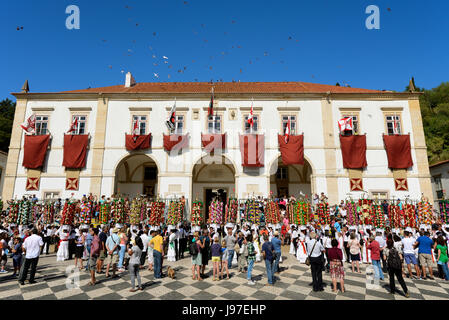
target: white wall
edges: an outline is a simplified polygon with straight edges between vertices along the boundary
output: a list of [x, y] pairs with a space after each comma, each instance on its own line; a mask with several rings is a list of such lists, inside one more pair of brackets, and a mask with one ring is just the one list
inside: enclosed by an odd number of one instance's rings
[[[325, 115], [321, 115], [321, 100], [298, 99], [287, 102], [279, 100], [255, 101], [254, 108], [263, 107], [262, 111], [255, 111], [260, 117], [260, 133], [265, 133], [265, 167], [255, 170], [242, 170], [238, 137], [243, 131], [243, 115], [249, 113], [239, 108], [251, 106], [251, 100], [220, 100], [217, 107], [225, 108], [222, 125], [227, 135], [227, 148], [223, 154], [234, 164], [236, 172], [236, 188], [239, 197], [247, 196], [252, 187], [247, 185], [257, 185], [257, 194], [268, 195], [272, 187], [269, 182], [270, 168], [279, 156], [277, 134], [281, 132], [281, 121], [278, 107], [299, 107], [298, 132], [304, 134], [305, 157], [312, 167], [313, 171], [312, 189], [318, 193], [327, 191], [326, 173], [330, 169], [336, 169], [338, 180], [338, 197], [343, 200], [349, 191], [349, 183], [346, 170], [342, 168], [342, 160], [336, 120], [342, 116], [339, 108], [360, 107], [360, 123], [361, 133], [367, 133], [367, 155], [368, 167], [364, 172], [363, 183], [366, 190], [386, 190], [393, 196], [402, 196], [420, 197], [420, 186], [416, 177], [417, 171], [413, 134], [407, 100], [401, 101], [332, 101], [332, 117], [335, 122], [333, 136], [336, 147], [336, 161], [331, 168], [326, 168], [322, 120]], [[152, 149], [140, 152], [149, 156], [156, 162], [159, 173], [159, 192], [162, 196], [171, 194], [169, 189], [176, 185], [180, 186], [180, 193], [190, 199], [197, 190], [192, 190], [191, 179], [193, 165], [205, 154], [201, 148], [200, 132], [206, 132], [206, 119], [208, 100], [189, 101], [185, 100], [177, 100], [178, 110], [188, 106], [189, 111], [178, 111], [185, 114], [185, 132], [190, 132], [190, 146], [182, 155], [171, 155], [163, 150], [162, 133], [168, 134], [165, 124], [168, 113], [167, 109], [173, 105], [173, 99], [154, 101], [136, 101], [110, 100], [108, 108], [102, 178], [101, 192], [109, 197], [114, 191], [115, 175], [117, 164], [131, 153], [125, 150], [125, 133], [131, 133], [131, 117], [135, 112], [129, 108], [152, 108], [145, 112], [149, 118], [148, 127], [152, 135]], [[41, 178], [41, 188], [37, 194], [40, 198], [45, 190], [60, 190], [62, 196], [71, 195], [71, 191], [65, 192], [65, 174], [62, 166], [63, 134], [68, 130], [70, 123], [70, 107], [90, 107], [88, 126], [88, 131], [92, 136], [91, 147], [94, 143], [97, 101], [28, 101], [26, 117], [31, 115], [33, 107], [51, 107], [49, 129], [53, 136], [47, 163]], [[402, 128], [404, 133], [411, 132], [412, 157], [415, 163], [409, 174], [413, 176], [408, 179], [410, 192], [403, 193], [394, 191], [394, 180], [385, 176], [389, 174], [386, 153], [383, 146], [382, 134], [385, 126], [381, 107], [402, 107]], [[74, 194], [78, 196], [89, 192], [92, 163], [92, 153], [88, 152], [86, 168], [81, 171], [80, 190]], [[18, 176], [13, 193], [18, 196], [25, 194], [26, 170], [21, 166], [23, 155], [23, 148], [19, 155]], [[191, 108], [200, 108], [200, 120], [193, 120]], [[228, 113], [231, 108], [237, 109], [237, 120], [230, 120]], [[299, 190], [309, 188], [308, 186], [292, 186], [292, 190]], [[136, 192], [139, 187], [135, 186]]]

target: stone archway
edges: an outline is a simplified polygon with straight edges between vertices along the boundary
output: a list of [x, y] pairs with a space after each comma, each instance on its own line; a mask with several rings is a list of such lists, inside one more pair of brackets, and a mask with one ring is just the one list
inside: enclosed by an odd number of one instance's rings
[[192, 168], [192, 201], [199, 200], [203, 202], [204, 217], [207, 221], [208, 217], [208, 211], [209, 205], [212, 199], [217, 196], [220, 197], [224, 204], [231, 195], [236, 195], [236, 169], [232, 162], [223, 155], [212, 156], [206, 155], [198, 160]]
[[114, 194], [119, 195], [133, 197], [143, 194], [153, 197], [157, 196], [159, 192], [159, 170], [157, 164], [149, 155], [143, 154], [132, 154], [121, 160], [117, 166], [115, 171]]
[[275, 197], [294, 196], [297, 198], [301, 196], [301, 194], [306, 195], [310, 198], [314, 189], [312, 185], [313, 181], [312, 177], [313, 175], [313, 171], [312, 167], [308, 161], [304, 158], [304, 165], [284, 165], [280, 155], [271, 165], [270, 172], [274, 174], [270, 174], [270, 190]]

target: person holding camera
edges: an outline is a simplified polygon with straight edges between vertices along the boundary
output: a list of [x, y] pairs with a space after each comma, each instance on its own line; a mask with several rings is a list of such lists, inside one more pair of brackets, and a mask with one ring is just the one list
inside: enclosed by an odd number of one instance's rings
[[311, 231], [309, 237], [310, 239], [306, 242], [307, 248], [307, 254], [310, 262], [313, 284], [313, 291], [315, 292], [320, 291], [324, 291], [322, 280], [322, 274], [324, 266], [324, 258], [323, 253], [324, 255], [325, 250], [321, 242], [317, 240], [317, 236], [315, 232]]

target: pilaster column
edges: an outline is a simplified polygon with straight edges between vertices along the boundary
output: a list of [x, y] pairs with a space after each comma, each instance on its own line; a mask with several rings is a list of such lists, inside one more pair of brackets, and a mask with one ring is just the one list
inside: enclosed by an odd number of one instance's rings
[[95, 131], [95, 135], [93, 139], [93, 147], [91, 148], [92, 156], [92, 175], [90, 188], [90, 192], [95, 195], [101, 196], [101, 191], [102, 173], [104, 158], [106, 127], [108, 107], [109, 98], [99, 98], [97, 106], [97, 113]]
[[427, 150], [421, 114], [420, 103], [418, 98], [408, 100], [414, 141], [414, 145], [417, 164], [418, 174], [420, 176], [419, 181], [421, 191], [425, 196], [429, 198], [429, 202], [433, 204], [434, 200], [433, 197], [433, 193], [431, 183], [429, 166], [427, 154]]
[[17, 99], [16, 104], [15, 114], [13, 123], [11, 136], [6, 168], [5, 171], [5, 178], [3, 187], [2, 196], [3, 201], [6, 201], [14, 197], [14, 191], [17, 174], [19, 155], [21, 147], [22, 138], [23, 134], [20, 125], [24, 122], [26, 113], [27, 99]]
[[[325, 155], [325, 170], [327, 190], [327, 194], [330, 204], [334, 204], [339, 203], [338, 194], [338, 186], [336, 174], [337, 174], [336, 165], [336, 149], [334, 135], [334, 123], [332, 105], [331, 101], [327, 99], [322, 99], [321, 104], [321, 108], [323, 131], [324, 146], [326, 147], [324, 151]], [[316, 190], [317, 193], [322, 192], [321, 190]]]

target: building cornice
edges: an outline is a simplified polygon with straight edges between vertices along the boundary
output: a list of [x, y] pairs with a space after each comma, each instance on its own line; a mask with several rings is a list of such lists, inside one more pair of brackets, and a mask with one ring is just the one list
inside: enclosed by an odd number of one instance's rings
[[[218, 100], [249, 100], [253, 99], [257, 101], [295, 100], [299, 99], [312, 100], [322, 99], [337, 100], [373, 100], [377, 101], [400, 100], [417, 100], [422, 93], [395, 92], [381, 93], [282, 93], [241, 93], [235, 92], [233, 93], [216, 93], [214, 97]], [[162, 101], [178, 99], [179, 100], [210, 100], [210, 93], [171, 93], [166, 93], [12, 93], [17, 99], [61, 101], [72, 100], [96, 100], [99, 98], [108, 98], [112, 100], [143, 101]]]

